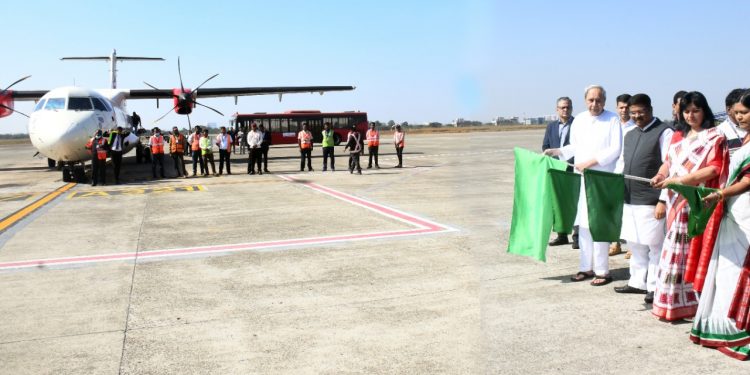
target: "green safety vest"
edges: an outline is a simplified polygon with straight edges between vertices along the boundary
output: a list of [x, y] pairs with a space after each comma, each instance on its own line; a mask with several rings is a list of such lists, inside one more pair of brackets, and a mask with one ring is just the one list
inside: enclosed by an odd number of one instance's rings
[[334, 145], [334, 133], [332, 130], [328, 130], [326, 133], [325, 129], [322, 133], [323, 138], [322, 141], [322, 147], [333, 147]]

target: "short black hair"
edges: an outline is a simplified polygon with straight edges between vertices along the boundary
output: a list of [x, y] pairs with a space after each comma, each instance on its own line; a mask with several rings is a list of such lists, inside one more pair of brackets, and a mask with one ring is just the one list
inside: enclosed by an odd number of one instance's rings
[[630, 98], [631, 100], [631, 95], [630, 95], [626, 93], [618, 96], [617, 95], [616, 102], [617, 103], [621, 103], [619, 102], [625, 103], [629, 103]]
[[629, 99], [628, 104], [629, 106], [636, 105], [647, 107], [651, 107], [651, 100], [649, 96], [646, 94], [640, 93], [635, 95], [634, 95]]
[[725, 99], [725, 105], [726, 107], [730, 107], [735, 104], [739, 102], [742, 95], [746, 90], [747, 89], [737, 88], [729, 92], [729, 93]]
[[685, 120], [683, 113], [688, 106], [692, 104], [703, 110], [704, 118], [701, 128], [707, 129], [715, 127], [714, 119], [714, 115], [707, 102], [707, 100], [703, 94], [695, 91], [684, 94], [680, 103], [679, 120], [674, 130], [680, 131], [685, 135], [690, 129], [690, 127]]
[[678, 103], [679, 100], [687, 94], [687, 92], [683, 90], [679, 90], [681, 91], [676, 92], [673, 97], [673, 105]]

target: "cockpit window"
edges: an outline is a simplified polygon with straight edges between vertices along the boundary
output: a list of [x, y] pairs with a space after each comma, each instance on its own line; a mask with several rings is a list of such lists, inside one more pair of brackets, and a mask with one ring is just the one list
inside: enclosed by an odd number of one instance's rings
[[98, 98], [93, 97], [92, 100], [95, 110], [102, 111], [108, 111], [108, 107]]
[[69, 97], [68, 108], [70, 110], [82, 111], [80, 110], [93, 110], [92, 104], [90, 98], [86, 97], [87, 98], [83, 98]]
[[34, 109], [34, 112], [41, 110], [43, 108], [46, 101], [46, 99], [41, 99], [36, 105]]
[[46, 103], [44, 109], [47, 110], [60, 110], [64, 109], [65, 105], [65, 98], [49, 98]]

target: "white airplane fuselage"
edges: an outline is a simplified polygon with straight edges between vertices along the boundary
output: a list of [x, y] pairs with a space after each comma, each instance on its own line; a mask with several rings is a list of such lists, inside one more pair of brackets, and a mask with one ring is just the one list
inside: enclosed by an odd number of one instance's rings
[[[96, 131], [100, 129], [105, 131], [112, 130], [120, 126], [127, 132], [132, 128], [126, 111], [125, 100], [127, 91], [114, 89], [89, 89], [74, 87], [62, 87], [47, 92], [38, 102], [28, 122], [28, 134], [33, 145], [43, 155], [53, 160], [67, 162], [85, 161], [91, 159], [91, 155], [86, 148], [86, 144]], [[123, 153], [127, 153], [138, 144], [138, 137], [132, 133], [128, 133], [123, 143]]]

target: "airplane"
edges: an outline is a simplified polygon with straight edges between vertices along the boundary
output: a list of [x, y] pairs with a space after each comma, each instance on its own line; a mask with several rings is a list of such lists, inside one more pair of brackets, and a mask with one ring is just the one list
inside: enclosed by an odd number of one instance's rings
[[[185, 88], [182, 81], [180, 63], [178, 58], [179, 87], [171, 89], [160, 89], [144, 82], [150, 89], [117, 89], [116, 67], [117, 61], [163, 61], [163, 58], [117, 56], [115, 49], [109, 56], [79, 57], [65, 57], [60, 60], [89, 60], [108, 61], [110, 65], [110, 89], [93, 89], [67, 86], [48, 90], [10, 90], [13, 86], [31, 77], [23, 77], [0, 91], [0, 118], [17, 113], [29, 118], [27, 129], [32, 144], [40, 154], [46, 156], [50, 167], [59, 166], [63, 173], [63, 181], [85, 181], [84, 163], [92, 158], [85, 146], [87, 142], [98, 129], [109, 131], [121, 126], [125, 130], [130, 130], [133, 124], [126, 108], [126, 100], [131, 99], [156, 99], [158, 108], [159, 99], [172, 99], [173, 105], [169, 112], [154, 122], [157, 122], [173, 111], [178, 114], [189, 116], [197, 105], [224, 115], [217, 110], [197, 102], [196, 98], [234, 97], [236, 105], [239, 96], [265, 95], [279, 95], [279, 101], [284, 94], [299, 93], [318, 93], [355, 90], [354, 86], [239, 87], [217, 88], [202, 88], [203, 85], [218, 75], [211, 76], [194, 89]], [[141, 146], [138, 135], [128, 131], [124, 143], [123, 154]], [[30, 115], [14, 110], [15, 101], [35, 101], [36, 105]]]

